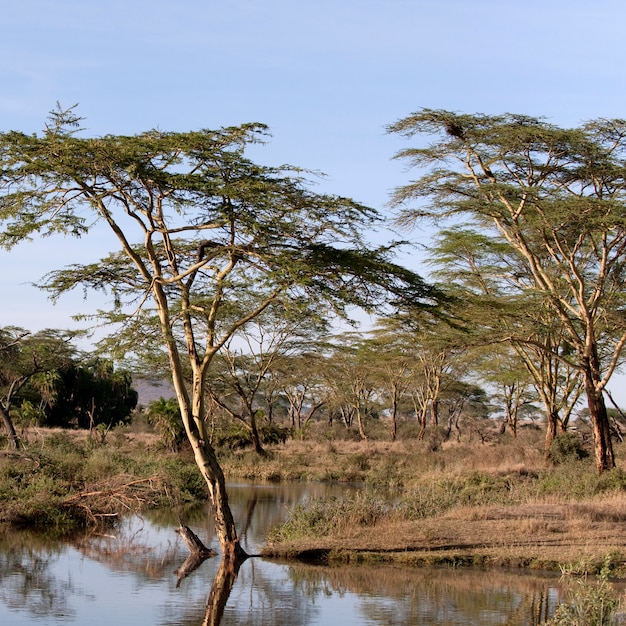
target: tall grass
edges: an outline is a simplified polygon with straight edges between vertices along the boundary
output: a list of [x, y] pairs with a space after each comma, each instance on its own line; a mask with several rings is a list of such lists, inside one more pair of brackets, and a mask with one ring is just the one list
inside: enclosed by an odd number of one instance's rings
[[558, 606], [552, 618], [546, 622], [546, 626], [616, 626], [626, 623], [626, 616], [620, 609], [621, 604], [619, 595], [608, 579], [610, 569], [608, 561], [596, 579], [592, 580], [586, 578], [575, 580], [575, 586], [570, 592], [567, 601]]
[[[580, 462], [531, 472], [526, 471], [490, 472], [485, 470], [463, 473], [429, 472], [413, 482], [410, 489], [391, 492], [370, 486], [341, 498], [334, 497], [317, 499], [298, 505], [291, 510], [287, 522], [273, 532], [269, 540], [276, 542], [324, 536], [336, 536], [353, 526], [374, 526], [382, 521], [412, 521], [443, 516], [456, 509], [463, 510], [473, 507], [496, 507], [548, 503], [573, 503], [587, 501], [596, 497], [626, 491], [626, 473], [619, 468], [599, 476], [591, 465]], [[585, 504], [575, 506], [575, 514], [584, 517], [602, 514], [590, 509], [586, 516]], [[622, 519], [624, 511], [614, 509], [611, 514]]]
[[379, 495], [369, 490], [355, 492], [345, 497], [315, 498], [295, 506], [290, 512], [289, 518], [285, 524], [271, 531], [269, 539], [273, 541], [288, 541], [305, 537], [339, 534], [354, 526], [373, 526], [388, 514], [390, 509], [388, 502]]

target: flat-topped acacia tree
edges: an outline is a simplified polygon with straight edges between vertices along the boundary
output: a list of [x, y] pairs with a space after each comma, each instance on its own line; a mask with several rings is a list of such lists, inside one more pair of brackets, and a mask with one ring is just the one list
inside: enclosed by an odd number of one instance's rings
[[345, 198], [311, 192], [297, 169], [282, 166], [277, 168], [255, 164], [244, 155], [247, 146], [262, 141], [267, 129], [258, 124], [191, 132], [163, 132], [155, 130], [132, 136], [83, 137], [74, 110], [58, 110], [51, 113], [47, 129], [38, 136], [9, 131], [0, 135], [1, 180], [0, 217], [3, 227], [0, 243], [10, 247], [35, 232], [84, 235], [98, 222], [106, 224], [118, 239], [120, 250], [92, 264], [71, 266], [49, 273], [44, 284], [54, 297], [76, 287], [99, 290], [112, 294], [112, 310], [98, 313], [106, 322], [116, 322], [119, 341], [129, 336], [138, 350], [143, 342], [157, 342], [165, 350], [185, 430], [212, 500], [217, 534], [224, 558], [240, 561], [244, 557], [228, 502], [224, 476], [206, 432], [204, 398], [212, 360], [233, 334], [273, 305], [288, 307], [306, 300], [316, 301], [320, 310], [342, 314], [347, 306], [370, 307], [399, 298], [415, 305], [430, 305], [431, 292], [417, 275], [389, 261], [389, 248], [372, 250], [363, 239], [379, 218], [376, 211]]
[[[626, 264], [626, 120], [597, 119], [572, 129], [555, 126], [539, 118], [509, 114], [495, 116], [462, 114], [441, 110], [423, 109], [389, 126], [388, 131], [410, 138], [431, 138], [433, 142], [401, 150], [396, 157], [407, 160], [410, 166], [421, 169], [416, 179], [397, 189], [392, 202], [401, 209], [400, 218], [407, 225], [426, 218], [454, 224], [457, 246], [475, 238], [477, 232], [502, 246], [498, 276], [499, 304], [518, 298], [518, 323], [524, 332], [511, 334], [511, 343], [532, 346], [578, 371], [583, 381], [594, 437], [596, 464], [599, 472], [613, 468], [615, 463], [604, 393], [613, 374], [622, 363], [626, 343], [625, 292]], [[493, 268], [482, 264], [472, 267], [475, 279], [494, 281]], [[529, 325], [524, 307], [549, 313], [550, 323], [533, 316]], [[537, 338], [538, 326], [543, 325], [553, 338]]]

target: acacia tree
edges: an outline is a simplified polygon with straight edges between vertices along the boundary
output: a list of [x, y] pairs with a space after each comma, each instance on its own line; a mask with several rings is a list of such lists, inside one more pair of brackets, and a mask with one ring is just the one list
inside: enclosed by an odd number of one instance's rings
[[[113, 309], [99, 312], [99, 321], [116, 323], [115, 346], [119, 351], [157, 342], [165, 349], [182, 420], [198, 466], [208, 486], [214, 512], [215, 525], [224, 558], [236, 563], [244, 557], [228, 501], [223, 473], [209, 440], [205, 418], [206, 381], [215, 355], [237, 331], [277, 301], [284, 306], [301, 298], [316, 299], [321, 310], [343, 311], [345, 304], [371, 306], [378, 297], [388, 293], [418, 302], [429, 293], [420, 278], [390, 262], [387, 250], [370, 250], [361, 237], [378, 218], [376, 212], [349, 199], [313, 193], [293, 168], [258, 166], [245, 156], [246, 147], [263, 139], [267, 129], [257, 123], [222, 129], [175, 133], [154, 130], [133, 136], [81, 137], [78, 119], [72, 110], [52, 112], [47, 129], [39, 136], [12, 132], [0, 134], [0, 219], [5, 226], [0, 243], [10, 247], [34, 231], [85, 234], [94, 222], [102, 223], [116, 236], [121, 250], [92, 264], [71, 266], [47, 275], [44, 285], [55, 297], [78, 286], [112, 294]], [[233, 307], [244, 300], [247, 307], [232, 316]]]
[[397, 421], [400, 401], [410, 387], [414, 373], [414, 357], [409, 353], [408, 346], [404, 343], [403, 338], [394, 333], [385, 334], [381, 329], [375, 329], [367, 341], [367, 348], [370, 353], [374, 372], [379, 381], [383, 394], [390, 404], [389, 413], [391, 424], [390, 439], [395, 442], [397, 435]]
[[3, 366], [0, 372], [0, 384], [3, 388], [2, 397], [0, 401], [0, 415], [11, 447], [16, 450], [20, 448], [20, 442], [11, 415], [11, 406], [15, 395], [34, 373], [33, 371], [25, 372], [19, 362], [21, 354], [20, 341], [29, 333], [21, 329], [11, 328], [3, 328], [0, 334], [0, 350]]
[[[508, 422], [515, 433], [516, 414], [524, 395], [523, 375], [518, 372], [519, 366], [525, 370], [544, 406], [547, 421], [545, 455], [558, 432], [563, 432], [583, 390], [583, 380], [572, 351], [568, 333], [561, 321], [535, 292], [533, 278], [524, 261], [508, 243], [459, 225], [439, 232], [430, 251], [436, 270], [434, 274], [438, 279], [454, 286], [457, 299], [463, 306], [455, 312], [458, 320], [462, 318], [470, 343], [478, 352], [480, 369], [490, 382], [500, 388]], [[501, 363], [502, 357], [511, 361], [508, 365]]]
[[269, 379], [277, 361], [298, 349], [309, 341], [308, 336], [315, 326], [319, 331], [324, 324], [315, 322], [315, 311], [293, 310], [286, 310], [281, 306], [270, 306], [260, 315], [239, 330], [226, 342], [213, 370], [207, 389], [213, 403], [244, 426], [250, 435], [254, 449], [258, 454], [265, 454], [257, 421], [263, 397], [267, 391], [266, 383]]
[[346, 333], [337, 337], [329, 352], [327, 368], [325, 374], [327, 387], [335, 405], [342, 414], [347, 427], [351, 424], [353, 417], [356, 417], [359, 436], [364, 441], [369, 440], [365, 428], [365, 418], [372, 415], [379, 405], [380, 389], [374, 369], [375, 365], [372, 360], [368, 345], [364, 338], [354, 333]]
[[[406, 349], [412, 351], [411, 375], [406, 388], [406, 392], [414, 408], [416, 418], [420, 424], [418, 439], [422, 440], [425, 436], [429, 420], [433, 429], [437, 428], [440, 422], [439, 409], [442, 396], [446, 388], [461, 378], [468, 366], [464, 363], [466, 350], [466, 337], [459, 329], [449, 324], [449, 320], [429, 315], [404, 314], [382, 321], [381, 325], [387, 332], [396, 334], [396, 341], [403, 341]], [[450, 299], [448, 305], [453, 306]]]
[[489, 346], [483, 350], [476, 350], [472, 352], [475, 364], [472, 369], [479, 379], [493, 389], [493, 399], [499, 404], [496, 413], [504, 412], [500, 430], [503, 434], [508, 426], [513, 436], [517, 436], [518, 425], [521, 417], [537, 411], [534, 405], [536, 394], [532, 384], [532, 380], [523, 364], [509, 345], [499, 344], [495, 346]]
[[[422, 217], [456, 220], [507, 243], [533, 279], [529, 290], [562, 324], [576, 358], [575, 363], [582, 376], [593, 428], [597, 469], [602, 472], [615, 464], [603, 391], [619, 363], [626, 338], [626, 322], [623, 317], [626, 239], [625, 189], [626, 155], [626, 120], [594, 120], [575, 129], [562, 129], [539, 119], [518, 115], [464, 115], [426, 108], [391, 125], [388, 130], [405, 136], [430, 135], [437, 137], [433, 145], [403, 150], [397, 156], [427, 170], [420, 178], [398, 189], [392, 201], [402, 208], [402, 219], [409, 224]], [[412, 209], [407, 203], [423, 198], [427, 205]]]
[[320, 342], [316, 347], [315, 343], [307, 342], [301, 350], [294, 354], [283, 355], [275, 361], [270, 373], [273, 381], [273, 386], [286, 400], [288, 405], [287, 412], [292, 432], [302, 432], [321, 408], [328, 403], [328, 389], [325, 383], [325, 372], [328, 364], [328, 360], [324, 353], [326, 345]]

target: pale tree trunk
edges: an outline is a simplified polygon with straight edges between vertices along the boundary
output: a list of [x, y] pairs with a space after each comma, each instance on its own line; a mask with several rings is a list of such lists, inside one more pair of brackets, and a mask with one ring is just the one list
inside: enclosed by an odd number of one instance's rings
[[552, 444], [558, 433], [559, 415], [553, 411], [547, 416], [547, 423], [545, 443], [545, 451], [544, 458], [547, 463], [549, 459], [550, 448]]
[[430, 403], [431, 409], [431, 422], [433, 427], [437, 427], [439, 423], [439, 400], [436, 398], [432, 398]]
[[365, 441], [369, 439], [365, 431], [363, 417], [361, 409], [357, 406], [356, 411], [357, 419], [359, 435], [360, 435], [361, 439]]
[[[192, 336], [187, 338], [190, 364], [192, 368], [192, 383], [190, 392], [186, 387], [180, 355], [167, 321], [167, 306], [157, 298], [161, 306], [162, 328], [168, 351], [172, 380], [186, 433], [194, 454], [195, 461], [207, 485], [212, 505], [216, 533], [222, 552], [222, 558], [229, 562], [237, 563], [245, 560], [248, 556], [240, 544], [231, 510], [230, 510], [223, 471], [219, 463], [214, 449], [210, 443], [204, 419], [204, 379], [210, 356], [200, 365], [197, 360]], [[155, 295], [161, 295], [157, 288]]]
[[[240, 544], [231, 510], [228, 501], [224, 473], [218, 461], [214, 448], [209, 442], [203, 417], [203, 401], [204, 397], [202, 379], [204, 375], [202, 371], [194, 371], [191, 394], [191, 413], [187, 401], [188, 396], [186, 392], [179, 396], [179, 403], [187, 435], [193, 449], [195, 461], [208, 487], [213, 509], [216, 534], [220, 543], [223, 559], [237, 561], [244, 560], [247, 556]], [[179, 384], [183, 381], [181, 376]]]

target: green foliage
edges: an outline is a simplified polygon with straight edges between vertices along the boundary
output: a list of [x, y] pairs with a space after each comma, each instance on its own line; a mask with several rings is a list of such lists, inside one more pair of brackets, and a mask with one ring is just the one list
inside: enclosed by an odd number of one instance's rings
[[260, 435], [264, 444], [273, 445], [284, 444], [290, 436], [291, 432], [289, 428], [282, 427], [274, 423], [264, 423], [259, 429]]
[[46, 410], [46, 425], [67, 427], [92, 428], [102, 424], [106, 426], [129, 422], [138, 398], [137, 393], [132, 387], [132, 378], [129, 372], [115, 369], [112, 361], [95, 357], [81, 362], [75, 360], [59, 371], [60, 379], [56, 400]]
[[0, 334], [0, 398], [11, 410], [11, 416], [18, 424], [29, 425], [92, 428], [102, 424], [109, 426], [122, 422], [127, 423], [137, 402], [137, 393], [132, 387], [132, 379], [127, 371], [115, 369], [111, 361], [97, 357], [88, 357], [79, 353], [65, 334], [58, 331], [48, 330], [33, 334], [23, 329], [13, 328], [2, 328]]
[[176, 492], [178, 502], [197, 502], [206, 500], [208, 493], [206, 483], [202, 477], [195, 464], [176, 457], [171, 457], [164, 462], [163, 465], [167, 482]]
[[166, 399], [162, 397], [150, 403], [147, 408], [146, 414], [148, 422], [157, 432], [163, 445], [168, 449], [173, 451], [177, 451], [185, 438], [185, 431], [178, 403], [175, 398]]
[[[234, 421], [223, 428], [215, 435], [214, 444], [218, 447], [233, 450], [240, 450], [252, 446], [252, 439], [250, 430], [239, 421]], [[258, 427], [258, 431], [263, 444], [274, 445], [285, 443], [291, 432], [289, 428], [282, 427], [272, 423], [266, 423]]]
[[568, 601], [559, 605], [552, 619], [546, 622], [546, 626], [614, 626], [618, 623], [615, 618], [620, 605], [618, 594], [608, 579], [609, 569], [606, 565], [602, 570], [597, 580], [593, 581], [586, 578], [577, 581], [576, 589], [569, 593]]
[[36, 527], [61, 533], [83, 526], [105, 521], [115, 522], [115, 514], [123, 515], [132, 510], [206, 500], [207, 488], [193, 460], [155, 452], [142, 446], [131, 447], [120, 441], [117, 445], [97, 443], [86, 437], [78, 438], [74, 433], [62, 432], [47, 437], [44, 442], [38, 441], [33, 445], [24, 444], [25, 451], [12, 457], [0, 458], [0, 521], [22, 526]]
[[589, 453], [585, 448], [579, 435], [572, 432], [565, 432], [557, 435], [552, 442], [549, 449], [548, 457], [551, 462], [556, 465], [580, 460], [588, 457]]

